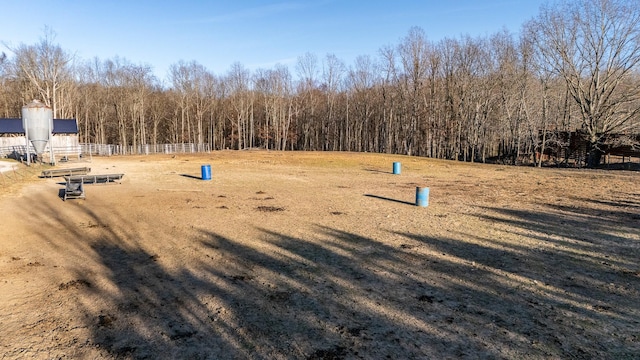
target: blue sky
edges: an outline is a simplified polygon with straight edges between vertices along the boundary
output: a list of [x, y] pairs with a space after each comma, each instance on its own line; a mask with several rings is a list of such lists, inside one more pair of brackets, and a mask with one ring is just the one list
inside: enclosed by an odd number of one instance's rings
[[[358, 55], [376, 56], [380, 48], [387, 45], [397, 45], [413, 25], [422, 28], [428, 39], [434, 42], [446, 37], [456, 38], [462, 35], [489, 36], [504, 28], [517, 34], [525, 22], [537, 15], [543, 0], [341, 0], [290, 1], [224, 0], [213, 1], [79, 0], [75, 1], [61, 0], [0, 0], [0, 10], [2, 21], [0, 28], [0, 41], [11, 46], [36, 44], [44, 35], [46, 26], [55, 32], [55, 42], [65, 50], [87, 60], [96, 57], [104, 60], [118, 56], [136, 64], [150, 64], [160, 79], [165, 79], [170, 65], [182, 60], [198, 62], [217, 75], [222, 75], [228, 72], [235, 61], [249, 69], [272, 68], [278, 63], [294, 67], [297, 58], [308, 52], [316, 55], [320, 60], [328, 54], [333, 54], [350, 66]], [[9, 52], [3, 44], [0, 51]]]

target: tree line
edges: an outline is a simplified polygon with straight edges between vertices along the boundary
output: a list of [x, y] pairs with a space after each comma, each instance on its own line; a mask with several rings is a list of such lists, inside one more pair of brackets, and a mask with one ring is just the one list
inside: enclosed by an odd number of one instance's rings
[[498, 158], [513, 163], [522, 158], [540, 165], [546, 147], [567, 145], [559, 134], [579, 130], [588, 145], [586, 160], [589, 166], [598, 165], [608, 141], [631, 141], [640, 131], [640, 5], [636, 2], [620, 0], [584, 0], [560, 2], [542, 7], [538, 15], [523, 25], [519, 35], [504, 30], [488, 36], [474, 37], [468, 35], [431, 42], [422, 28], [414, 27], [396, 44], [382, 47], [375, 55], [360, 55], [350, 66], [334, 55], [302, 54], [292, 68], [282, 65], [251, 71], [240, 63], [233, 63], [225, 74], [215, 74], [196, 61], [180, 61], [170, 66], [165, 82], [156, 78], [150, 65], [131, 63], [125, 58], [79, 60], [55, 42], [51, 30], [35, 45], [6, 46], [12, 55], [0, 55], [0, 117], [19, 117], [21, 107], [34, 98], [52, 107], [55, 118], [77, 118], [81, 142], [138, 146], [145, 144], [182, 143], [209, 144], [210, 148], [380, 152], [480, 162]]

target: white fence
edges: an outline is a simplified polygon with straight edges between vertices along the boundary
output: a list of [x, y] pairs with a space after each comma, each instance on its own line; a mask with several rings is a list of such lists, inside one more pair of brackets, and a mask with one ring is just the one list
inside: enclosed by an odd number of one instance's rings
[[211, 151], [209, 144], [182, 143], [178, 144], [144, 144], [135, 146], [127, 146], [107, 144], [80, 144], [82, 154], [103, 156], [122, 155], [138, 155], [161, 154], [190, 153], [207, 152]]
[[[78, 142], [78, 136], [73, 134], [68, 135], [54, 135], [46, 146], [45, 153], [49, 154], [51, 145], [53, 149], [55, 156], [79, 156], [81, 152], [81, 149]], [[16, 158], [26, 155], [27, 143], [25, 136], [0, 136], [0, 157], [11, 157]], [[33, 154], [35, 150], [29, 141], [29, 152]]]
[[[6, 146], [0, 147], [0, 157], [5, 158], [9, 157], [17, 159], [26, 156], [27, 149], [26, 145], [14, 145], [10, 146]], [[82, 153], [82, 148], [78, 145], [74, 146], [54, 146], [53, 151], [56, 157], [63, 156], [72, 157], [80, 157]], [[48, 159], [50, 148], [48, 145], [45, 149], [43, 156]], [[35, 149], [30, 143], [29, 147], [29, 151], [31, 154], [35, 154]]]
[[[139, 145], [135, 147], [131, 146], [126, 146], [106, 144], [82, 144], [74, 146], [54, 146], [53, 150], [56, 157], [66, 156], [67, 157], [103, 156], [122, 155], [138, 155], [161, 154], [190, 153], [211, 152], [209, 144], [180, 143], [182, 144], [149, 144]], [[20, 145], [0, 146], [0, 157], [4, 158], [9, 157], [18, 158], [26, 155], [26, 144]], [[48, 159], [49, 147], [45, 149], [44, 159]], [[30, 153], [35, 153], [34, 147], [30, 145], [29, 148]]]

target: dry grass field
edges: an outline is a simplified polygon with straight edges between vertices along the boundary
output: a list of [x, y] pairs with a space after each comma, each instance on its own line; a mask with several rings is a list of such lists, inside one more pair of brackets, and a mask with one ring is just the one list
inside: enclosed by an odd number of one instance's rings
[[[245, 151], [223, 151], [199, 155], [112, 157], [62, 165], [92, 167], [92, 174], [125, 173], [121, 183], [85, 185], [86, 199], [62, 200], [64, 180], [38, 178], [39, 166], [2, 174], [0, 184], [0, 359], [639, 359], [640, 348], [640, 172], [545, 169], [485, 165], [376, 154]], [[414, 206], [417, 186], [430, 187], [429, 207]], [[212, 181], [200, 180], [200, 166], [211, 164]], [[392, 162], [402, 162], [401, 174], [392, 175]]]

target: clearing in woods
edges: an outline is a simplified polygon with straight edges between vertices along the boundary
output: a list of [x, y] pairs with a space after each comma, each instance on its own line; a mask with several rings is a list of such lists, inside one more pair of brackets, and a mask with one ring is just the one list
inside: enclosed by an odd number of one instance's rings
[[[3, 359], [34, 358], [212, 358], [326, 359], [417, 358], [567, 358], [632, 359], [640, 353], [640, 185], [639, 173], [548, 169], [484, 165], [380, 154], [246, 151], [222, 151], [199, 155], [164, 155], [96, 158], [79, 166], [90, 166], [93, 174], [124, 173], [121, 184], [86, 184], [86, 199], [62, 201], [65, 186], [60, 178], [40, 179], [40, 167], [3, 174], [0, 195], [0, 351]], [[414, 207], [417, 186], [430, 188], [429, 208]], [[212, 181], [200, 180], [200, 168], [210, 163]], [[402, 163], [402, 174], [392, 175], [392, 162]]]

